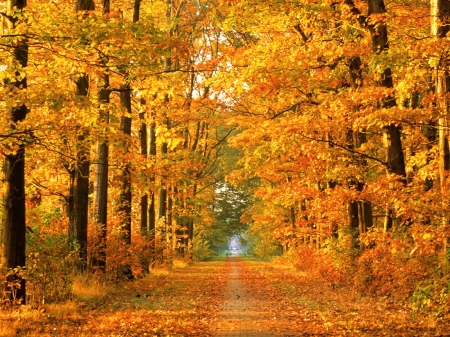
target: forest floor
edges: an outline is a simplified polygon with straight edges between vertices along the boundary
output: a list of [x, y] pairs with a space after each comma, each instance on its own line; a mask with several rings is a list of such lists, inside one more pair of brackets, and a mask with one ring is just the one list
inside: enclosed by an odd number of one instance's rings
[[139, 280], [114, 286], [104, 286], [102, 295], [87, 297], [62, 304], [51, 304], [38, 308], [27, 306], [13, 312], [0, 311], [0, 336], [222, 336], [406, 336], [450, 336], [450, 319], [438, 321], [431, 317], [414, 315], [407, 306], [386, 299], [363, 297], [343, 289], [333, 289], [328, 285], [312, 280], [305, 275], [288, 267], [254, 260], [246, 257], [228, 257], [168, 270], [162, 270]]

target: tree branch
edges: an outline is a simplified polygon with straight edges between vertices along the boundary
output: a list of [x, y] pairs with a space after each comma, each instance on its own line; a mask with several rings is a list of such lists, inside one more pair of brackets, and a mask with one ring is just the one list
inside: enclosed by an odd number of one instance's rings
[[364, 158], [369, 159], [375, 161], [388, 168], [389, 167], [388, 163], [378, 158], [374, 157], [362, 152], [356, 151], [356, 150], [333, 141], [333, 140], [322, 139], [318, 139], [301, 134], [300, 135], [301, 137], [306, 138], [306, 139], [329, 144], [335, 146], [353, 154], [356, 154]]

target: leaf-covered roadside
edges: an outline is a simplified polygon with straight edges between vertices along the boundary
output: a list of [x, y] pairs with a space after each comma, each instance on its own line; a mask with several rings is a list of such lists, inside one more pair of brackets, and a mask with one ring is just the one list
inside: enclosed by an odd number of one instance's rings
[[192, 265], [182, 269], [174, 269], [141, 279], [134, 282], [113, 287], [105, 286], [105, 293], [103, 297], [93, 299], [89, 298], [80, 299], [60, 305], [50, 305], [38, 309], [25, 306], [16, 312], [0, 312], [0, 336], [208, 336], [212, 335], [216, 318], [216, 309], [222, 300], [222, 290], [227, 278], [223, 276], [223, 262], [206, 262]]
[[[408, 304], [396, 302], [388, 298], [362, 297], [352, 291], [341, 288], [335, 289], [321, 281], [286, 266], [252, 261], [245, 266], [248, 270], [243, 274], [242, 281], [255, 296], [266, 299], [266, 309], [273, 314], [287, 318], [290, 325], [289, 330], [298, 332], [298, 336], [439, 336], [450, 336], [450, 323], [448, 317], [437, 320], [433, 317], [422, 316], [415, 313], [410, 309]], [[280, 323], [284, 320], [278, 319], [272, 330], [281, 330]]]

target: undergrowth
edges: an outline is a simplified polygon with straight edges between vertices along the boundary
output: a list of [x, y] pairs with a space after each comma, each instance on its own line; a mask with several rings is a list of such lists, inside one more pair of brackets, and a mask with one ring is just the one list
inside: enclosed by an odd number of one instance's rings
[[310, 277], [319, 279], [329, 284], [332, 288], [345, 287], [353, 290], [365, 296], [382, 296], [404, 303], [408, 303], [412, 309], [418, 312], [431, 314], [437, 317], [444, 317], [450, 313], [450, 271], [448, 259], [448, 255], [442, 252], [442, 246], [439, 241], [431, 240], [429, 236], [416, 233], [417, 229], [412, 226], [406, 233], [384, 233], [374, 230], [367, 234], [363, 239], [367, 248], [362, 251], [349, 244], [344, 245], [345, 240], [339, 240], [330, 239], [320, 249], [311, 245], [301, 245], [290, 250], [279, 262], [292, 265], [299, 271]]

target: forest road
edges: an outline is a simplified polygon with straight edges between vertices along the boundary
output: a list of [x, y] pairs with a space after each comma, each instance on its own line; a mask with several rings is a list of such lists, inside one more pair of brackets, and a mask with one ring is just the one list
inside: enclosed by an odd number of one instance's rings
[[228, 282], [224, 291], [225, 295], [224, 304], [219, 308], [217, 332], [215, 336], [221, 337], [225, 336], [229, 337], [254, 336], [262, 337], [271, 336], [296, 336], [296, 334], [288, 331], [283, 331], [285, 327], [289, 327], [289, 322], [284, 322], [270, 312], [269, 308], [273, 307], [271, 303], [271, 296], [261, 297], [250, 288], [258, 286], [257, 277], [257, 272], [245, 266], [246, 262], [241, 260], [239, 256], [233, 256], [227, 258]]

